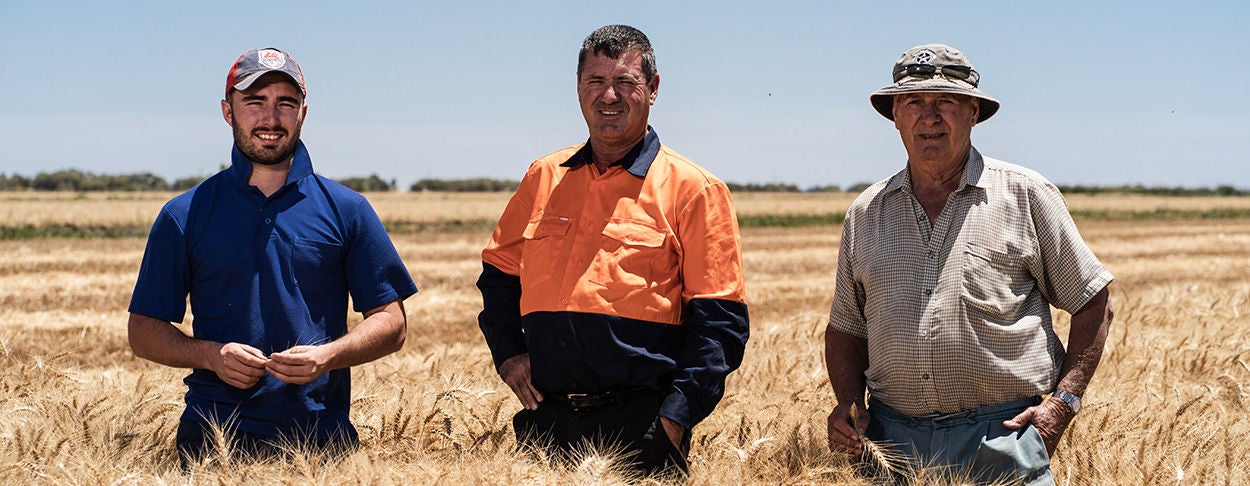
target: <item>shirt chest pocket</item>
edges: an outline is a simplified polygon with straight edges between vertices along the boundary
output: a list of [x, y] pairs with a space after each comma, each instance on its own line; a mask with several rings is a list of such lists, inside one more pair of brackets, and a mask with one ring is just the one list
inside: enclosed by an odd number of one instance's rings
[[678, 270], [675, 261], [675, 255], [665, 247], [666, 233], [646, 222], [614, 218], [607, 223], [602, 232], [601, 243], [588, 276], [591, 281], [609, 287], [618, 286], [632, 288], [651, 287], [654, 283], [668, 281], [674, 279]]
[[301, 239], [291, 242], [291, 265], [293, 278], [296, 286], [305, 291], [325, 291], [344, 287], [343, 258], [344, 249], [342, 245], [333, 243]]
[[523, 256], [520, 262], [520, 277], [528, 285], [542, 282], [551, 279], [556, 269], [566, 257], [562, 256], [566, 236], [571, 225], [571, 218], [564, 216], [547, 216], [529, 222], [522, 234], [523, 241]]
[[1023, 256], [995, 249], [969, 242], [965, 248], [962, 265], [962, 300], [972, 308], [981, 312], [993, 320], [1000, 320], [1006, 323], [1012, 322], [1021, 310], [1022, 305], [1034, 286], [1031, 276], [1023, 267]]

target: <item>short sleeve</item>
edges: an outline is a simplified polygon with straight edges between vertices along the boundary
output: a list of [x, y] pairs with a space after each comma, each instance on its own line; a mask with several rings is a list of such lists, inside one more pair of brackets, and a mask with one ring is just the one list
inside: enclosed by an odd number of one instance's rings
[[855, 242], [854, 237], [854, 220], [852, 212], [848, 210], [842, 233], [839, 249], [833, 301], [830, 312], [829, 326], [851, 336], [867, 338], [867, 327], [864, 309], [866, 297], [862, 285], [854, 273], [853, 259]]
[[151, 317], [171, 322], [182, 322], [186, 312], [186, 302], [191, 280], [185, 232], [166, 206], [158, 215], [150, 231], [141, 265], [128, 310], [132, 313]]
[[1050, 304], [1071, 313], [1078, 311], [1114, 278], [1084, 241], [1068, 211], [1062, 195], [1053, 184], [1043, 182], [1032, 187], [1029, 193], [1029, 204], [1037, 240], [1037, 258], [1030, 270], [1039, 284], [1040, 289]]
[[418, 290], [381, 221], [367, 200], [361, 197], [355, 211], [354, 223], [350, 228], [350, 241], [345, 259], [348, 289], [353, 299], [353, 308], [360, 313], [415, 294]]

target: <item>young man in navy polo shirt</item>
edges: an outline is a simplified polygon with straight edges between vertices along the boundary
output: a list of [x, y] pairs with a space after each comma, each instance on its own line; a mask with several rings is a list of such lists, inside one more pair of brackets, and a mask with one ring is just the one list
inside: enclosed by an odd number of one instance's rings
[[[288, 53], [271, 48], [248, 50], [231, 65], [221, 110], [235, 137], [231, 166], [164, 205], [151, 230], [129, 310], [129, 343], [137, 356], [168, 366], [194, 369], [184, 380], [189, 388], [175, 443], [185, 464], [203, 457], [212, 441], [211, 424], [222, 424], [234, 432], [232, 450], [256, 457], [283, 452], [292, 442], [324, 450], [349, 451], [357, 442], [357, 434], [349, 419], [351, 366], [371, 361], [401, 349], [407, 333], [403, 300], [418, 291], [378, 218], [364, 197], [337, 183], [313, 173], [310, 157], [299, 135], [306, 112], [304, 76]], [[346, 325], [348, 294], [365, 319], [349, 331]], [[190, 337], [170, 323], [183, 321], [188, 295], [194, 318]]]

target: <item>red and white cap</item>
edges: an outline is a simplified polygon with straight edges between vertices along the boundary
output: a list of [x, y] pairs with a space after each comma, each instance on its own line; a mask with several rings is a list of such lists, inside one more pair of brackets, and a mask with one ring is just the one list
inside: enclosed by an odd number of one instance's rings
[[293, 58], [287, 53], [275, 48], [265, 48], [261, 49], [252, 49], [245, 52], [234, 62], [228, 73], [226, 84], [227, 97], [232, 89], [245, 90], [263, 75], [272, 72], [278, 72], [286, 75], [300, 88], [302, 95], [307, 96], [307, 90], [302, 70]]

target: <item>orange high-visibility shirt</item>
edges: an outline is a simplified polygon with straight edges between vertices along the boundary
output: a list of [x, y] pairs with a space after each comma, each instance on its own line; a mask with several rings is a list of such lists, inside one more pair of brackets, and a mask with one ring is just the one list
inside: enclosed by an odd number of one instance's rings
[[641, 168], [646, 177], [640, 177], [618, 164], [601, 174], [590, 164], [567, 164], [581, 145], [560, 150], [533, 163], [505, 210], [488, 245], [482, 254], [483, 261], [522, 280], [521, 315], [538, 311], [599, 313], [680, 326], [684, 303], [692, 299], [706, 298], [745, 302], [745, 291], [737, 221], [728, 187], [705, 170], [662, 144], [650, 167]]

